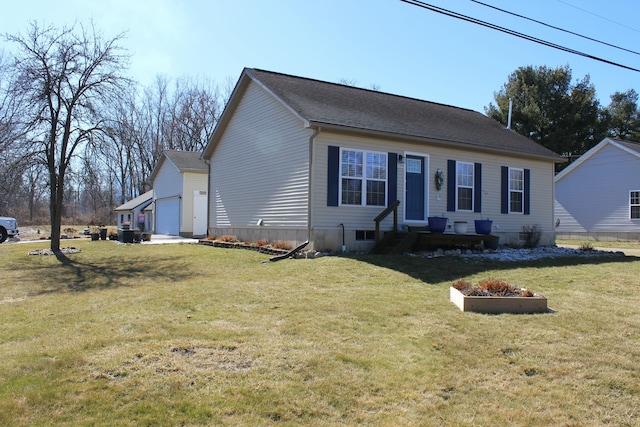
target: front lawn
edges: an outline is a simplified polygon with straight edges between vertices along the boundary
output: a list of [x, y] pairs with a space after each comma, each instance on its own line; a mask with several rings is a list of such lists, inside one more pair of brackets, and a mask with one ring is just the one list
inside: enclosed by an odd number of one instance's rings
[[[640, 258], [619, 256], [581, 257], [513, 263], [454, 257], [356, 256], [267, 262], [269, 255], [197, 245], [120, 245], [107, 241], [72, 241], [83, 252], [63, 258], [26, 255], [29, 250], [47, 246], [48, 242], [0, 245], [0, 425], [192, 426], [201, 425], [345, 425], [522, 426], [561, 425], [565, 426], [638, 425], [640, 415]], [[461, 312], [448, 300], [450, 283], [463, 277], [473, 283], [485, 278], [499, 278], [545, 295], [556, 312], [534, 315], [485, 315]]]

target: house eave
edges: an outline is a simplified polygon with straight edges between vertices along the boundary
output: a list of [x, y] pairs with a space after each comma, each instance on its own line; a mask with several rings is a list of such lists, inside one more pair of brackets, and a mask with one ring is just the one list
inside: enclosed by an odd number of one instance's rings
[[338, 133], [343, 133], [364, 136], [370, 136], [389, 140], [436, 145], [444, 147], [466, 150], [471, 149], [475, 151], [532, 159], [549, 161], [556, 163], [562, 163], [566, 160], [558, 155], [549, 156], [530, 153], [517, 152], [510, 150], [489, 147], [467, 141], [461, 141], [447, 140], [435, 137], [428, 137], [411, 135], [367, 129], [314, 121], [309, 123], [309, 127], [315, 129], [320, 128], [324, 131], [332, 131]]
[[554, 177], [555, 184], [569, 174], [580, 165], [588, 160], [607, 145], [613, 146], [635, 157], [640, 157], [640, 153], [625, 146], [621, 142], [610, 137], [606, 137], [593, 147], [583, 154], [577, 159]]

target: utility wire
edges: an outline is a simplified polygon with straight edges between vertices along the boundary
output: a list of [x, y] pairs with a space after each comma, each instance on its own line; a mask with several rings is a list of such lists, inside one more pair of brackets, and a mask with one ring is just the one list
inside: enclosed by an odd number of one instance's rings
[[581, 11], [592, 15], [615, 24], [626, 28], [636, 32], [640, 32], [640, 30], [621, 23], [615, 21], [600, 15], [594, 13], [587, 10], [574, 5], [562, 0], [557, 1], [566, 5], [574, 8]]
[[563, 51], [612, 65], [640, 73], [640, 69], [635, 68], [618, 63], [573, 49], [569, 48], [528, 35], [484, 21], [442, 8], [417, 0], [400, 0], [400, 1], [451, 17], [476, 24], [527, 40]]
[[548, 24], [538, 20], [534, 19], [512, 12], [475, 0], [470, 0], [470, 1], [495, 10], [514, 16], [560, 31], [573, 35], [598, 43], [611, 47], [637, 55], [640, 55], [640, 52], [639, 52], [622, 47], [587, 36], [582, 35], [578, 33], [558, 27]]

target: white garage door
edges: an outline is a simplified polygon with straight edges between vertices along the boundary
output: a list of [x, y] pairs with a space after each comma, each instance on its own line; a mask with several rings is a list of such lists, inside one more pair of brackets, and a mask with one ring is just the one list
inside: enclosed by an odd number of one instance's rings
[[180, 199], [176, 198], [171, 199], [157, 200], [156, 203], [156, 226], [155, 233], [160, 234], [175, 235], [179, 235], [180, 219]]

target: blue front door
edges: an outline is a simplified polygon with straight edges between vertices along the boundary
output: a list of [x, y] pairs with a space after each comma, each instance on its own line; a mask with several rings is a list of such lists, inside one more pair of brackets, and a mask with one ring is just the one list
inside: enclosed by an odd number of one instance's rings
[[423, 221], [426, 220], [425, 211], [425, 157], [411, 155], [407, 155], [405, 162], [406, 185], [405, 204], [405, 220]]

